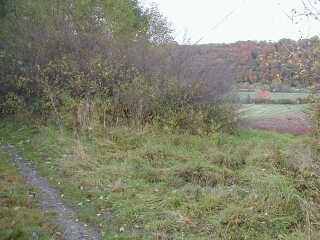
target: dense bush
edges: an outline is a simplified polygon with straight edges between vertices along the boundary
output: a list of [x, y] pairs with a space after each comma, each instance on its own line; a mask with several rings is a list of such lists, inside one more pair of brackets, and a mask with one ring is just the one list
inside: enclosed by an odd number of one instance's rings
[[231, 131], [234, 127], [234, 117], [231, 108], [222, 107], [218, 102], [225, 90], [215, 88], [215, 95], [209, 95], [206, 85], [195, 76], [185, 79], [178, 77], [187, 69], [174, 63], [184, 60], [181, 56], [174, 56], [169, 51], [175, 44], [171, 35], [171, 30], [165, 18], [160, 14], [155, 6], [145, 9], [135, 0], [64, 1], [60, 0], [48, 1], [14, 1], [1, 1], [0, 60], [0, 116], [29, 112], [44, 120], [53, 119], [69, 127], [88, 130], [100, 125], [104, 127], [121, 124], [143, 127], [148, 124], [156, 124], [164, 128], [177, 129], [187, 129], [194, 133], [227, 130]]
[[91, 130], [109, 126], [124, 125], [142, 128], [147, 125], [151, 124], [163, 129], [188, 131], [195, 134], [211, 133], [221, 131], [230, 132], [234, 132], [236, 127], [236, 116], [233, 108], [225, 104], [212, 103], [208, 104], [197, 103], [194, 99], [199, 93], [193, 91], [188, 87], [182, 85], [175, 81], [169, 81], [164, 84], [156, 81], [149, 83], [141, 76], [131, 81], [133, 82], [121, 84], [118, 89], [112, 88], [117, 93], [115, 96], [111, 95], [101, 94], [94, 95], [93, 98], [78, 99], [70, 98], [63, 101], [63, 105], [59, 106], [59, 112], [65, 113], [62, 118], [65, 124], [69, 127], [81, 130]]

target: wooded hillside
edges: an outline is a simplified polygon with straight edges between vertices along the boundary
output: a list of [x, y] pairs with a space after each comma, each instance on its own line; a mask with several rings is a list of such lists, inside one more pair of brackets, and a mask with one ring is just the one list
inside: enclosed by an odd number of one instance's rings
[[295, 41], [287, 39], [283, 39], [278, 42], [259, 42], [253, 41], [239, 42], [231, 44], [213, 44], [190, 46], [186, 45], [177, 47], [177, 50], [184, 60], [183, 64], [189, 69], [182, 78], [190, 77], [190, 73], [199, 75], [199, 79], [205, 79], [210, 82], [219, 82], [224, 83], [228, 82], [247, 83], [251, 84], [258, 83], [266, 84], [270, 85], [278, 90], [283, 90], [280, 88], [293, 87], [306, 87], [320, 82], [319, 76], [320, 68], [320, 64], [319, 59], [320, 55], [320, 51], [319, 47], [320, 41], [318, 37], [312, 37], [314, 38]]

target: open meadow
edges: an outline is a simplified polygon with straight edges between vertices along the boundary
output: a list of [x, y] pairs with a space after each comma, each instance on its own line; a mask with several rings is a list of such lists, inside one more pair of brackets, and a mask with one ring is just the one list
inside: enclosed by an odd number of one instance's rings
[[240, 110], [240, 117], [242, 126], [249, 128], [254, 128], [258, 129], [271, 130], [296, 134], [302, 134], [310, 132], [311, 128], [310, 114], [310, 106], [306, 105], [300, 105], [278, 104], [243, 104]]
[[[68, 131], [61, 131], [54, 126], [38, 127], [29, 124], [7, 121], [0, 124], [0, 141], [11, 145], [43, 176], [47, 178], [50, 184], [59, 190], [65, 202], [75, 210], [81, 221], [98, 229], [105, 240], [144, 239], [271, 239], [319, 239], [320, 205], [319, 182], [313, 160], [313, 151], [310, 144], [312, 140], [308, 137], [252, 130], [242, 130], [236, 135], [221, 135], [197, 136], [184, 133], [170, 133], [151, 128], [141, 131], [125, 128], [108, 129], [106, 135], [76, 135]], [[18, 203], [11, 203], [6, 211], [12, 211]], [[0, 226], [0, 237], [7, 232], [4, 226]]]
[[[279, 131], [296, 134], [302, 134], [310, 132], [311, 128], [311, 122], [310, 117], [312, 105], [310, 104], [301, 104], [300, 102], [304, 101], [308, 98], [314, 96], [307, 92], [297, 93], [291, 93], [269, 92], [267, 97], [260, 97], [258, 91], [254, 92], [239, 92], [239, 98], [242, 103], [239, 112], [242, 127]], [[252, 101], [257, 103], [249, 103]]]

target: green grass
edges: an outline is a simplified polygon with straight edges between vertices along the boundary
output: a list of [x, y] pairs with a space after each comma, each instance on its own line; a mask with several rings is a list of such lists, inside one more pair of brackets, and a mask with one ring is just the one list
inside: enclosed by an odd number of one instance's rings
[[241, 114], [242, 118], [259, 119], [261, 119], [283, 117], [308, 113], [308, 105], [303, 104], [299, 105], [279, 104], [243, 104], [241, 110]]
[[224, 135], [196, 136], [187, 134], [178, 134], [161, 132], [151, 128], [140, 131], [123, 128], [108, 129], [105, 133], [75, 134], [68, 131], [59, 131], [54, 126], [34, 128], [8, 121], [0, 124], [0, 138], [2, 142], [8, 142], [15, 145], [23, 151], [25, 158], [31, 160], [42, 175], [46, 176], [53, 185], [61, 189], [65, 200], [76, 209], [81, 219], [99, 227], [104, 234], [104, 239], [268, 239], [320, 239], [320, 193], [320, 182], [314, 167], [314, 157], [311, 153], [308, 137], [296, 137], [286, 134], [242, 130], [236, 136]]
[[0, 240], [10, 240], [12, 239], [17, 240], [45, 239], [61, 239], [58, 228], [48, 223], [53, 219], [49, 216], [44, 216], [36, 206], [37, 199], [36, 199], [29, 194], [36, 191], [26, 184], [24, 179], [19, 174], [13, 165], [9, 162], [10, 157], [0, 148]]

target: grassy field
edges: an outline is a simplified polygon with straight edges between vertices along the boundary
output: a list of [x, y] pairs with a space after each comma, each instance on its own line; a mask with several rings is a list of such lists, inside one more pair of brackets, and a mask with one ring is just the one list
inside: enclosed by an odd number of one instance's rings
[[[304, 99], [311, 95], [310, 93], [291, 93], [279, 92], [275, 92], [273, 93], [272, 94], [272, 100], [276, 100], [289, 99], [293, 101], [295, 101], [299, 99]], [[241, 101], [245, 101], [249, 98], [253, 99], [256, 97], [257, 93], [255, 92], [239, 92], [239, 96]]]
[[31, 194], [36, 191], [26, 184], [24, 179], [18, 174], [16, 169], [9, 161], [10, 157], [0, 148], [0, 240], [23, 240], [40, 239], [45, 240], [56, 239], [60, 239], [59, 231], [57, 227], [48, 222], [52, 220], [50, 216], [45, 216], [36, 206], [37, 199]]
[[320, 182], [314, 166], [315, 160], [309, 144], [311, 140], [307, 137], [295, 137], [291, 135], [249, 130], [245, 130], [234, 136], [226, 135], [197, 136], [157, 131], [151, 128], [143, 131], [136, 131], [124, 128], [109, 129], [105, 132], [78, 134], [66, 131], [61, 131], [52, 126], [38, 128], [8, 121], [0, 124], [0, 141], [13, 144], [22, 151], [24, 158], [32, 161], [40, 173], [48, 178], [51, 184], [61, 189], [65, 199], [78, 213], [82, 220], [98, 226], [102, 232], [105, 240], [118, 239], [266, 239], [320, 239]]
[[309, 105], [295, 104], [243, 104], [239, 111], [242, 124], [245, 128], [263, 129], [296, 134], [303, 134], [307, 133], [311, 131], [310, 107]]
[[243, 118], [258, 119], [264, 118], [263, 119], [267, 118], [282, 117], [297, 115], [305, 114], [309, 112], [309, 108], [308, 105], [302, 104], [298, 105], [298, 104], [249, 104], [243, 104], [241, 110], [241, 117]]

